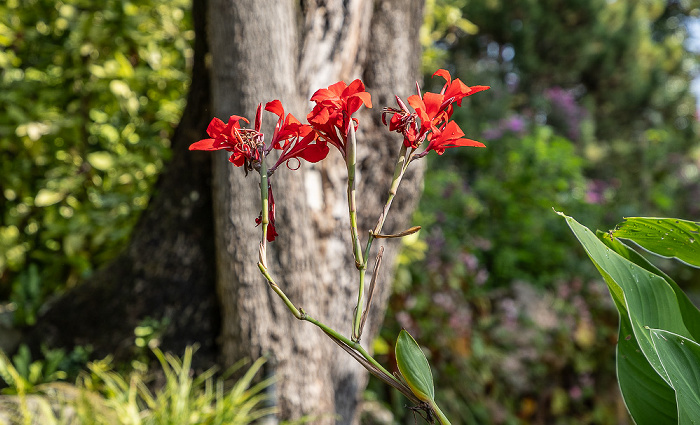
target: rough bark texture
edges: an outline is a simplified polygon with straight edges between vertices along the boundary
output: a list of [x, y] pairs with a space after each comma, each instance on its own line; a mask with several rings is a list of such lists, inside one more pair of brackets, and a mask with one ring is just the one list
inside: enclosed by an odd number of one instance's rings
[[[252, 118], [258, 103], [278, 99], [302, 121], [309, 109], [308, 97], [317, 89], [342, 80], [362, 78], [373, 96], [374, 110], [361, 112], [358, 139], [358, 204], [360, 236], [366, 241], [366, 231], [374, 226], [385, 200], [401, 140], [381, 125], [380, 107], [394, 104], [394, 94], [405, 97], [412, 92], [418, 73], [420, 54], [417, 37], [422, 15], [422, 2], [412, 0], [398, 1], [340, 0], [298, 2], [271, 0], [211, 0], [208, 14], [212, 57], [212, 98], [214, 114], [223, 119], [234, 113]], [[257, 268], [259, 232], [253, 222], [260, 212], [259, 186], [256, 174], [244, 178], [243, 171], [230, 165], [222, 153], [214, 162], [214, 201], [219, 300], [222, 308], [222, 353], [227, 363], [244, 356], [270, 355], [273, 371], [279, 379], [275, 389], [281, 419], [293, 419], [313, 414], [318, 424], [355, 424], [358, 398], [367, 381], [367, 373], [312, 324], [297, 321], [265, 283]], [[280, 235], [268, 248], [269, 270], [293, 302], [314, 317], [349, 335], [357, 291], [357, 273], [351, 253], [346, 194], [346, 170], [340, 154], [334, 150], [321, 164], [304, 164], [297, 170], [279, 169], [272, 179], [277, 209], [276, 227]], [[412, 165], [384, 229], [389, 232], [405, 229], [415, 206], [422, 174], [421, 165]], [[371, 342], [378, 329], [389, 292], [398, 241], [388, 242], [378, 287], [363, 341]], [[263, 122], [269, 135], [271, 120]], [[373, 257], [380, 243], [375, 243]]]
[[217, 360], [218, 347], [216, 341], [219, 330], [220, 317], [215, 292], [215, 272], [211, 186], [211, 157], [193, 155], [186, 149], [192, 141], [199, 139], [210, 118], [210, 98], [209, 73], [204, 62], [208, 49], [204, 30], [206, 2], [195, 0], [193, 11], [196, 34], [193, 79], [183, 117], [172, 139], [173, 158], [160, 178], [151, 202], [141, 218], [129, 246], [122, 255], [87, 281], [51, 304], [24, 340], [35, 347], [43, 343], [54, 346], [92, 345], [98, 358], [113, 353], [117, 360], [129, 358], [134, 342], [134, 328], [145, 319], [167, 320], [169, 324], [162, 339], [161, 348], [178, 353], [188, 344], [199, 343], [200, 349], [194, 360], [198, 366], [208, 367]]

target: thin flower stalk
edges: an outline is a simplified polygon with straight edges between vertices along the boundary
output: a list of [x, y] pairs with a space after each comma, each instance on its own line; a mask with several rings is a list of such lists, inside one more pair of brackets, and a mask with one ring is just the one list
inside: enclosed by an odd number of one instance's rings
[[354, 126], [350, 125], [348, 131], [348, 140], [346, 148], [346, 161], [348, 174], [347, 195], [348, 199], [349, 215], [351, 231], [351, 235], [356, 266], [359, 268], [364, 264], [360, 241], [358, 232], [357, 219], [356, 188], [356, 136]]
[[[367, 370], [383, 381], [393, 386], [406, 395], [412, 401], [417, 402], [417, 400], [403, 382], [388, 371], [368, 353], [360, 343], [349, 339], [325, 324], [312, 317], [302, 309], [298, 309], [274, 280], [267, 268], [265, 255], [266, 255], [264, 242], [261, 242], [260, 260], [258, 263], [258, 268], [267, 281], [270, 287], [282, 300], [296, 319], [307, 321], [317, 326], [333, 340], [347, 350], [351, 350], [365, 360], [360, 362]], [[264, 206], [267, 191], [261, 191]], [[263, 229], [263, 241], [265, 241], [265, 219], [262, 223]], [[266, 173], [261, 173], [262, 177]], [[261, 177], [261, 181], [265, 178]]]
[[411, 154], [413, 152], [408, 152], [408, 148], [406, 145], [402, 145], [396, 163], [393, 176], [386, 203], [374, 229], [370, 233], [365, 251], [368, 255], [372, 243], [375, 237], [380, 234], [392, 203], [407, 168], [412, 159]]

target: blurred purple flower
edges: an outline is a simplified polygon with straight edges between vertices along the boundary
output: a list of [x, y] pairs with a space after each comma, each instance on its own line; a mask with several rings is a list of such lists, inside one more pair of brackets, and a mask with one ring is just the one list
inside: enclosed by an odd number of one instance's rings
[[611, 186], [606, 181], [601, 180], [595, 179], [597, 180], [590, 180], [588, 183], [586, 192], [585, 197], [585, 202], [589, 204], [594, 204], [599, 205], [605, 203], [605, 191]]
[[564, 89], [560, 87], [553, 87], [546, 90], [544, 94], [546, 99], [551, 103], [551, 110], [548, 121], [555, 123], [560, 123], [569, 138], [576, 141], [580, 136], [580, 121], [587, 115], [587, 111], [578, 104], [572, 91]]
[[516, 114], [500, 120], [491, 127], [483, 132], [481, 138], [488, 140], [494, 140], [502, 137], [507, 133], [513, 133], [519, 136], [523, 136], [526, 131], [527, 123], [526, 119], [522, 115]]

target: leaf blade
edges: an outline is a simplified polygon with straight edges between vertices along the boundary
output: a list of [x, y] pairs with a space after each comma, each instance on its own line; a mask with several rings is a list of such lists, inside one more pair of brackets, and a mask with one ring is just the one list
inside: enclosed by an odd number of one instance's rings
[[401, 374], [416, 397], [423, 401], [434, 401], [435, 394], [432, 373], [428, 361], [420, 347], [412, 336], [404, 329], [402, 329], [397, 339], [395, 353], [398, 367]]
[[679, 425], [691, 424], [695, 422], [692, 418], [700, 418], [700, 345], [692, 340], [668, 331], [657, 329], [651, 329], [652, 340], [675, 391], [679, 415]]
[[689, 265], [700, 268], [700, 223], [691, 221], [671, 218], [631, 217], [627, 219], [611, 232], [613, 237], [631, 240], [649, 252], [667, 258], [675, 258]]
[[[620, 255], [601, 242], [591, 231], [571, 218], [562, 214], [570, 228], [606, 282], [621, 318], [620, 339], [617, 358], [618, 378], [628, 410], [638, 425], [669, 424], [677, 424], [677, 418], [673, 416], [676, 404], [675, 397], [669, 378], [654, 347], [647, 327], [671, 328], [688, 337], [689, 332], [685, 327], [678, 300], [674, 291], [666, 280], [662, 277]], [[650, 323], [658, 323], [663, 325], [654, 326]]]

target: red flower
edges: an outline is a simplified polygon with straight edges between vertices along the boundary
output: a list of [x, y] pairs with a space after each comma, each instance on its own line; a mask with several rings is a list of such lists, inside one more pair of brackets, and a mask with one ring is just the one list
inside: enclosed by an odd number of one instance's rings
[[464, 134], [460, 127], [453, 121], [449, 121], [442, 130], [433, 131], [428, 139], [429, 143], [425, 151], [433, 150], [440, 155], [442, 155], [446, 148], [465, 146], [478, 147], [485, 147], [485, 145], [479, 142], [470, 139], [462, 138]]
[[433, 76], [438, 75], [444, 78], [446, 82], [441, 92], [445, 97], [445, 99], [451, 99], [449, 115], [452, 115], [451, 103], [456, 103], [457, 106], [461, 106], [462, 99], [465, 97], [490, 88], [489, 86], [466, 86], [460, 79], [451, 80], [451, 76], [447, 70], [440, 69], [434, 73]]
[[260, 151], [259, 149], [262, 145], [262, 135], [258, 130], [244, 129], [240, 127], [240, 121], [250, 122], [245, 118], [233, 114], [226, 125], [219, 118], [213, 118], [208, 127], [207, 132], [210, 138], [201, 140], [190, 145], [189, 150], [206, 150], [204, 151], [225, 150], [232, 153], [228, 160], [237, 166], [245, 166], [246, 170], [252, 170], [254, 162], [260, 162]]
[[368, 109], [372, 107], [370, 94], [365, 91], [365, 87], [361, 80], [356, 79], [348, 86], [342, 81], [334, 84], [325, 89], [318, 89], [310, 99], [316, 103], [313, 109], [306, 117], [318, 136], [318, 141], [325, 143], [330, 143], [338, 148], [344, 157], [346, 153], [347, 135], [351, 122], [357, 130], [358, 123], [356, 119], [351, 116], [364, 104]]
[[279, 100], [274, 100], [266, 104], [265, 109], [279, 116], [270, 146], [283, 151], [274, 166], [269, 169], [272, 173], [279, 165], [288, 161], [294, 158], [298, 159], [303, 159], [310, 162], [317, 162], [323, 159], [327, 156], [329, 149], [327, 145], [317, 141], [310, 125], [306, 124], [302, 124], [291, 114], [284, 115], [284, 108]]
[[404, 145], [409, 148], [416, 149], [426, 141], [428, 142], [426, 149], [418, 157], [426, 155], [428, 151], [433, 150], [441, 155], [447, 147], [468, 146], [485, 147], [479, 142], [464, 138], [464, 133], [454, 121], [450, 121], [453, 111], [453, 104], [460, 106], [463, 98], [470, 95], [490, 88], [486, 86], [467, 86], [459, 79], [452, 80], [448, 71], [442, 69], [432, 74], [445, 78], [446, 82], [439, 94], [429, 92], [410, 96], [407, 101], [416, 112], [411, 112], [401, 100], [400, 98], [396, 97], [399, 108], [385, 108], [381, 117], [386, 126], [386, 114], [392, 114], [389, 124], [389, 130], [398, 132], [404, 136]]

